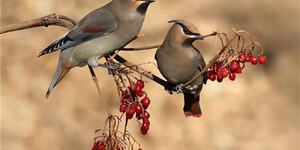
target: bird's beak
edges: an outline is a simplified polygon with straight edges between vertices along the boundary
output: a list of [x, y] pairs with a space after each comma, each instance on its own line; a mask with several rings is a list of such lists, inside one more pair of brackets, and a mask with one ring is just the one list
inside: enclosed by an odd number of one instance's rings
[[204, 40], [204, 38], [200, 33], [196, 33], [198, 34], [191, 35], [191, 38], [195, 40]]
[[145, 3], [151, 3], [156, 1], [154, 0], [138, 0], [136, 1], [141, 1]]

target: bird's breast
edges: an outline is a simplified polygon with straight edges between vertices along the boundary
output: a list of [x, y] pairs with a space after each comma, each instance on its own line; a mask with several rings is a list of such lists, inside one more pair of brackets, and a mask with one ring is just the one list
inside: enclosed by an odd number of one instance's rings
[[175, 51], [173, 50], [169, 51], [161, 50], [163, 51], [158, 51], [157, 56], [157, 61], [158, 67], [163, 76], [170, 82], [174, 84], [181, 84], [186, 82], [192, 78], [198, 71], [197, 62], [196, 58], [192, 51], [185, 50], [179, 51]]

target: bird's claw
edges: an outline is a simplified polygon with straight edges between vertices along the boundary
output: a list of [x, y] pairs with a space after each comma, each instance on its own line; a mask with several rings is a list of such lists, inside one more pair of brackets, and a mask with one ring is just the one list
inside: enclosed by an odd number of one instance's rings
[[197, 90], [199, 86], [198, 85], [194, 85], [192, 86], [186, 86], [185, 89], [186, 90], [193, 94], [196, 94]]
[[179, 86], [178, 84], [175, 88], [175, 91], [178, 93], [183, 93], [184, 89], [184, 87], [181, 83]]
[[98, 64], [99, 67], [103, 67], [111, 70], [116, 70], [120, 67], [120, 63], [115, 63], [111, 64]]
[[119, 63], [115, 63], [113, 64], [109, 64], [109, 65], [108, 69], [115, 70], [120, 69], [118, 68], [122, 65]]

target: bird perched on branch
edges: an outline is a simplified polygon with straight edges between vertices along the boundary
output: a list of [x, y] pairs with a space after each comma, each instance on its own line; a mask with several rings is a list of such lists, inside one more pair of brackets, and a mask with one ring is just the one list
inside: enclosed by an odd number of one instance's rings
[[[169, 31], [161, 47], [157, 49], [155, 56], [159, 69], [161, 73], [167, 81], [175, 85], [180, 85], [186, 83], [194, 77], [201, 72], [201, 71], [206, 65], [202, 55], [198, 49], [193, 46], [193, 42], [198, 39], [203, 40], [203, 36], [199, 32], [197, 28], [194, 25], [183, 20], [173, 20], [168, 22], [174, 24]], [[194, 81], [189, 85], [189, 88], [183, 88], [184, 100], [184, 107], [183, 109], [186, 116], [190, 116], [199, 117], [202, 115], [201, 109], [199, 103], [200, 99], [199, 94], [201, 92], [203, 83], [205, 83], [207, 79], [203, 76], [200, 76]]]
[[108, 55], [117, 50], [123, 47], [136, 38], [143, 24], [146, 12], [150, 3], [155, 1], [153, 0], [113, 0], [104, 6], [93, 11], [83, 18], [71, 31], [67, 33], [61, 38], [57, 40], [46, 48], [46, 49], [40, 52], [40, 56], [60, 50], [61, 51], [59, 61], [55, 75], [50, 85], [46, 94], [47, 99], [52, 90], [73, 67], [88, 65], [92, 67], [104, 66], [109, 68], [114, 66], [111, 66], [97, 63], [101, 57]]

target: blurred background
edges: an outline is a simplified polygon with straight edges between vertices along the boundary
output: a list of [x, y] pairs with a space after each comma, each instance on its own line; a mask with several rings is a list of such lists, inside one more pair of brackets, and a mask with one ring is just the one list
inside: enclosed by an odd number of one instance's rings
[[[173, 19], [184, 19], [193, 23], [198, 27], [202, 34], [208, 34], [215, 30], [232, 33], [231, 28], [244, 29], [250, 32], [263, 46], [268, 59], [268, 65], [247, 66], [243, 74], [238, 76], [236, 81], [232, 82], [226, 80], [220, 84], [216, 82], [209, 82], [205, 85], [201, 94], [201, 104], [204, 115], [200, 118], [185, 118], [182, 111], [183, 95], [170, 95], [160, 86], [150, 80], [146, 85], [146, 90], [152, 101], [149, 109], [151, 116], [151, 122], [150, 133], [146, 136], [142, 136], [135, 121], [130, 122], [129, 129], [142, 145], [144, 149], [165, 150], [169, 149], [178, 150], [186, 149], [193, 150], [203, 149], [208, 150], [292, 150], [299, 149], [300, 133], [299, 129], [300, 119], [299, 87], [300, 83], [299, 71], [300, 29], [300, 2], [296, 0], [277, 1], [271, 0], [245, 0], [241, 1], [231, 0], [158, 0], [150, 6], [141, 34], [145, 35], [133, 43], [129, 47], [150, 45], [161, 43], [170, 26], [167, 21]], [[66, 28], [50, 27], [48, 28], [37, 28], [0, 35], [1, 43], [1, 150], [60, 150], [73, 149], [84, 150], [91, 149], [93, 142], [94, 130], [103, 127], [106, 116], [102, 103], [99, 99], [87, 67], [73, 69], [52, 93], [48, 101], [44, 96], [56, 69], [58, 53], [54, 53], [37, 59], [38, 52], [66, 32]], [[1, 27], [54, 13], [62, 14], [78, 20], [94, 9], [107, 3], [108, 0], [17, 0], [1, 0]], [[97, 74], [100, 81], [103, 96], [115, 114], [118, 114], [119, 100], [114, 82], [105, 69], [99, 68]], [[194, 43], [201, 50], [207, 62], [220, 49], [216, 37]], [[121, 52], [122, 56], [135, 63], [154, 62], [154, 50], [140, 52]], [[154, 74], [159, 74], [154, 65], [143, 65], [145, 69], [151, 70]]]

